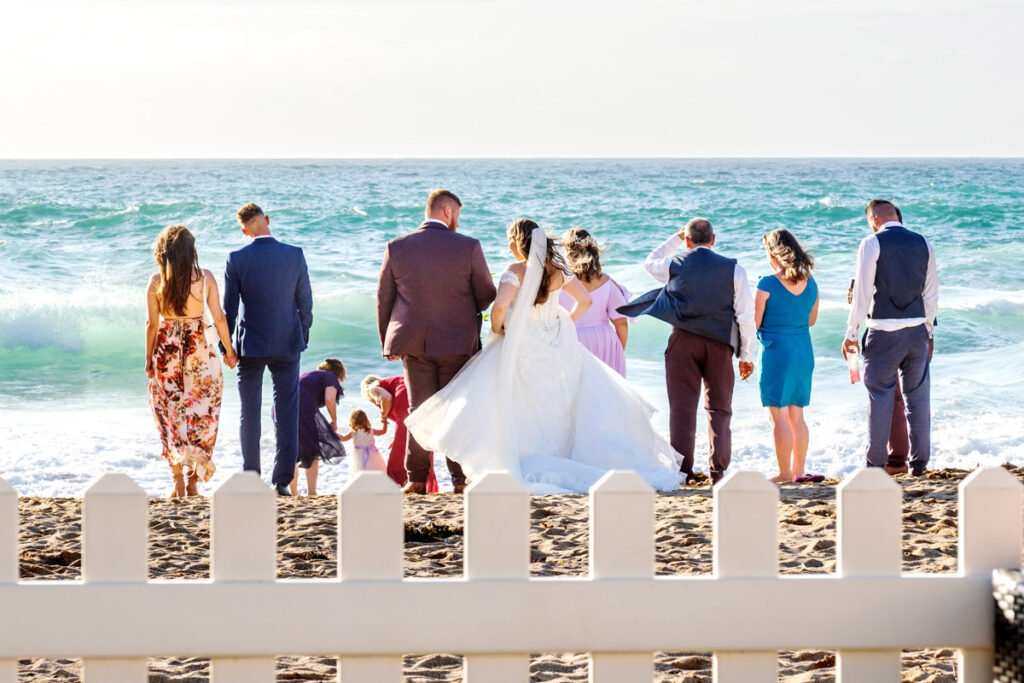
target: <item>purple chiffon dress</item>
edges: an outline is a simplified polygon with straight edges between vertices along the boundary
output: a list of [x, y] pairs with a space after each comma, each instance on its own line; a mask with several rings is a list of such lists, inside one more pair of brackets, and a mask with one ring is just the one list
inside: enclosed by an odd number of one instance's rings
[[[626, 377], [626, 366], [624, 349], [610, 321], [626, 317], [616, 312], [617, 308], [626, 304], [628, 299], [621, 287], [610, 277], [606, 282], [590, 293], [592, 304], [580, 319], [575, 324], [579, 341], [594, 355], [622, 376]], [[561, 305], [570, 310], [575, 302], [570, 295], [561, 292]]]

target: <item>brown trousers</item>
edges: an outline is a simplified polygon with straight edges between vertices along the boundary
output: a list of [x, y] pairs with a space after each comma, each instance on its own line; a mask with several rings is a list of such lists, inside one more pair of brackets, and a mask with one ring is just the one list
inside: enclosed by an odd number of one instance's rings
[[670, 439], [672, 447], [684, 457], [680, 470], [688, 475], [693, 474], [697, 413], [703, 381], [705, 409], [708, 415], [710, 448], [709, 470], [713, 482], [721, 479], [731, 460], [731, 429], [732, 401], [735, 376], [732, 362], [733, 352], [730, 346], [698, 335], [675, 329], [670, 336], [665, 355], [670, 417]]
[[[411, 412], [441, 389], [446, 386], [472, 356], [466, 355], [452, 355], [448, 356], [403, 356], [404, 376], [409, 399]], [[408, 435], [405, 465], [410, 482], [425, 483], [432, 465], [432, 454], [417, 443], [411, 434]], [[466, 484], [466, 478], [460, 465], [448, 458], [447, 464], [453, 484]]]

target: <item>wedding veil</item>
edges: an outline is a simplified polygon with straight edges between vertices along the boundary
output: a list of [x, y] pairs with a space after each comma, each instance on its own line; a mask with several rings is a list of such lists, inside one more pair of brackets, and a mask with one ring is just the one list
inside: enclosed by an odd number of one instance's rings
[[[520, 287], [505, 323], [505, 335], [500, 354], [497, 391], [516, 386], [516, 375], [520, 350], [525, 340], [526, 327], [537, 296], [545, 269], [545, 261], [547, 250], [547, 233], [539, 227], [532, 230], [530, 252], [527, 258], [526, 269]], [[502, 445], [501, 459], [507, 470], [519, 476], [518, 428], [530, 428], [517, 419], [517, 404], [513, 401], [504, 403], [498, 417], [498, 443]]]

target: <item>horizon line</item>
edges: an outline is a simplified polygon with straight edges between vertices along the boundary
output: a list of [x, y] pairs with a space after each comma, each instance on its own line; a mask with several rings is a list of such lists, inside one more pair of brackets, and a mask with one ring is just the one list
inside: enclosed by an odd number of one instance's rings
[[319, 161], [327, 162], [334, 161], [782, 161], [805, 160], [875, 161], [914, 160], [998, 160], [1009, 161], [1024, 160], [1024, 155], [999, 156], [973, 155], [932, 156], [928, 155], [882, 156], [823, 155], [775, 156], [759, 156], [396, 156], [362, 157], [301, 156], [175, 157], [0, 157], [0, 162], [76, 162], [137, 161]]

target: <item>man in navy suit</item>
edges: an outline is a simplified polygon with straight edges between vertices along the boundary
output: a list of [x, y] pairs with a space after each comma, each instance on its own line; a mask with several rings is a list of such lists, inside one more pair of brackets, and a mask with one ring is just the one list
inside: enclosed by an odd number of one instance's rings
[[242, 233], [253, 239], [249, 245], [228, 255], [225, 274], [224, 310], [238, 355], [238, 385], [241, 402], [240, 436], [244, 470], [260, 473], [261, 408], [264, 370], [270, 368], [273, 383], [276, 424], [276, 451], [272, 482], [279, 495], [290, 496], [289, 485], [294, 476], [298, 445], [298, 402], [300, 354], [307, 347], [312, 318], [312, 296], [307, 266], [301, 249], [278, 241], [271, 235], [269, 218], [258, 205], [248, 203], [236, 212]]

